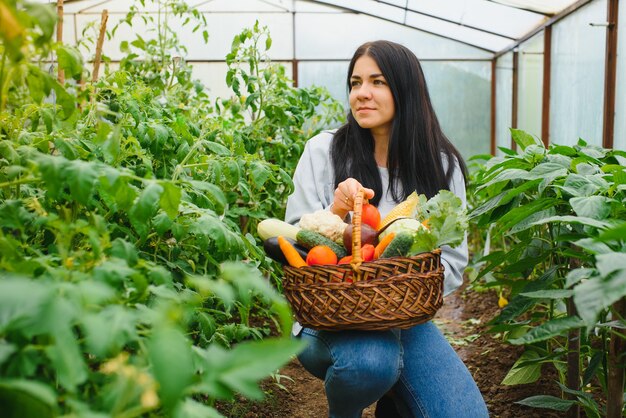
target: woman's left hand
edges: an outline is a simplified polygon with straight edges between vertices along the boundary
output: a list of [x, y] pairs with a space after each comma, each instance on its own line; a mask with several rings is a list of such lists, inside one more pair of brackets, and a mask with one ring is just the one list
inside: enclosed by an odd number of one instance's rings
[[359, 189], [363, 188], [365, 193], [364, 194], [365, 199], [370, 199], [374, 197], [375, 192], [371, 189], [363, 187], [359, 181], [353, 178], [349, 178], [338, 184], [334, 194], [334, 199], [331, 211], [343, 218], [353, 209], [354, 203], [354, 199]]

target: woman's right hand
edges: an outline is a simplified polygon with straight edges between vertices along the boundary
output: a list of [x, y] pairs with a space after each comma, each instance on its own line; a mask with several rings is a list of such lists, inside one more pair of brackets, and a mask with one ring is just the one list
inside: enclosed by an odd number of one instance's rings
[[365, 193], [364, 194], [364, 199], [370, 199], [374, 197], [375, 192], [371, 189], [363, 187], [360, 182], [353, 178], [348, 178], [339, 184], [334, 193], [334, 200], [331, 209], [332, 212], [338, 215], [343, 219], [353, 209], [354, 203], [354, 199], [359, 189], [363, 188]]

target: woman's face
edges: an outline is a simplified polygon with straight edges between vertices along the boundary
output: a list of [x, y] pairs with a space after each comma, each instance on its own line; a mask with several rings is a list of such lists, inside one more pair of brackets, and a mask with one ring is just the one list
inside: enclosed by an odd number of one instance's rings
[[371, 129], [375, 135], [377, 133], [385, 134], [389, 133], [395, 112], [394, 100], [390, 89], [380, 69], [374, 59], [366, 54], [356, 60], [350, 80], [351, 89], [349, 96], [349, 101], [353, 117], [362, 128]]

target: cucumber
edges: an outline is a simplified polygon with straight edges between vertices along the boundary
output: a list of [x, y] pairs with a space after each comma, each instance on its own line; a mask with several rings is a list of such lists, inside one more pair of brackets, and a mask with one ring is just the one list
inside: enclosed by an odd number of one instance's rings
[[297, 242], [306, 248], [310, 249], [318, 245], [324, 245], [330, 247], [333, 252], [337, 255], [338, 259], [345, 257], [348, 253], [346, 249], [329, 238], [321, 234], [314, 231], [301, 229], [301, 230], [297, 232], [296, 237]]
[[257, 232], [260, 238], [264, 241], [270, 238], [279, 236], [280, 235], [284, 236], [285, 238], [289, 238], [295, 241], [296, 239], [296, 235], [300, 228], [279, 219], [273, 218], [269, 218], [259, 222], [257, 228]]
[[[284, 265], [289, 265], [278, 243], [278, 237], [272, 237], [264, 240], [263, 245], [266, 255], [278, 262]], [[308, 252], [308, 250], [300, 245], [294, 240], [290, 238], [286, 238], [294, 247], [302, 257], [304, 259], [306, 259]]]
[[402, 257], [407, 256], [412, 246], [414, 239], [412, 234], [408, 232], [399, 232], [393, 239], [386, 248], [380, 258], [387, 258], [400, 256]]

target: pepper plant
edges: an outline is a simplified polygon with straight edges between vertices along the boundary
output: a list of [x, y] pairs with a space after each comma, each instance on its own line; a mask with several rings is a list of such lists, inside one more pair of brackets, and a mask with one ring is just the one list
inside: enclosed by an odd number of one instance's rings
[[[475, 177], [473, 186], [482, 202], [471, 214], [477, 228], [490, 229], [491, 252], [480, 260], [483, 265], [479, 278], [490, 274], [491, 280], [484, 285], [506, 288], [511, 301], [492, 322], [494, 332], [506, 332], [510, 343], [525, 346], [525, 351], [504, 380], [503, 384], [519, 384], [532, 382], [540, 377], [542, 364], [553, 364], [559, 374], [566, 400], [539, 396], [520, 401], [528, 405], [562, 410], [583, 407], [588, 416], [600, 416], [617, 408], [621, 415], [623, 390], [623, 352], [610, 352], [609, 346], [624, 347], [622, 300], [626, 294], [626, 265], [622, 261], [626, 252], [626, 152], [592, 146], [581, 140], [574, 146], [551, 145], [547, 150], [540, 140], [522, 131], [512, 130], [512, 135], [520, 151], [502, 149], [504, 156], [491, 158]], [[596, 399], [590, 394], [592, 386], [605, 395], [610, 394], [606, 408], [605, 399]], [[617, 379], [608, 379], [612, 372]]]
[[[120, 46], [129, 53], [116, 72], [106, 72], [98, 81], [88, 83], [85, 61], [77, 48], [53, 42], [54, 14], [48, 5], [31, 5], [13, 0], [0, 0], [0, 197], [0, 410], [7, 417], [45, 417], [61, 415], [127, 417], [143, 416], [210, 417], [220, 416], [212, 406], [216, 399], [231, 399], [237, 392], [254, 399], [263, 396], [256, 382], [272, 373], [301, 348], [287, 336], [291, 320], [287, 304], [266, 279], [273, 265], [240, 222], [242, 215], [252, 219], [274, 216], [292, 187], [288, 171], [229, 140], [248, 123], [245, 119], [218, 111], [202, 85], [191, 78], [190, 67], [181, 59], [161, 53], [158, 60], [137, 62], [142, 53], [170, 43], [170, 31], [154, 30], [156, 40], [143, 39]], [[304, 121], [267, 115], [268, 123], [298, 133]], [[51, 51], [56, 52], [58, 68], [65, 71], [66, 82], [59, 82], [42, 63]], [[159, 12], [184, 17], [189, 10], [167, 1]], [[293, 100], [288, 111], [294, 113], [312, 112], [308, 102]], [[264, 194], [273, 195], [274, 201], [263, 203]], [[270, 337], [272, 327], [283, 336]], [[294, 144], [307, 138], [292, 136]], [[278, 91], [267, 88], [270, 96]]]

